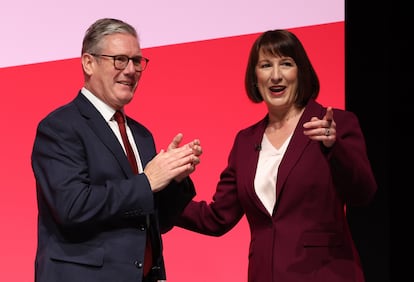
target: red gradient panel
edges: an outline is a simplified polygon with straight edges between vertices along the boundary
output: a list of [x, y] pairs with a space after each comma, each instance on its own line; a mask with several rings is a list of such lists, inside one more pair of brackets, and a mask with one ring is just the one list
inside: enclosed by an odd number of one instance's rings
[[[193, 176], [198, 192], [196, 199], [210, 200], [220, 173], [226, 164], [227, 156], [237, 131], [255, 122], [267, 113], [264, 105], [251, 104], [244, 91], [244, 73], [249, 49], [258, 34], [240, 36], [144, 49], [144, 55], [151, 59], [143, 75], [134, 100], [126, 109], [127, 113], [141, 122], [153, 131], [158, 149], [165, 148], [176, 133], [183, 132], [186, 142], [194, 138], [200, 138], [204, 151], [202, 161]], [[37, 215], [35, 185], [30, 162], [30, 156], [37, 123], [51, 110], [73, 99], [82, 85], [83, 79], [79, 58], [0, 69], [0, 81], [3, 88], [2, 103], [4, 122], [0, 150], [2, 158], [0, 172], [3, 185], [0, 201], [0, 215], [2, 224], [0, 266], [0, 281], [14, 282], [33, 281], [36, 241]], [[205, 236], [177, 228], [164, 235], [165, 256], [169, 282], [199, 281], [246, 281], [249, 234], [247, 223], [244, 218], [230, 233], [218, 238]], [[344, 22], [334, 23], [293, 29], [305, 46], [321, 80], [321, 92], [318, 100], [324, 104], [344, 109]]]

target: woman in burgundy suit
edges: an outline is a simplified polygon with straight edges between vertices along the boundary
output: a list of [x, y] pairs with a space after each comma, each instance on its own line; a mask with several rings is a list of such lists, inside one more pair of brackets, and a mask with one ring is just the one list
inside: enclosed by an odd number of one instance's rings
[[191, 201], [182, 214], [178, 227], [213, 236], [220, 236], [228, 232], [246, 215], [251, 233], [249, 252], [248, 282], [328, 282], [365, 281], [359, 258], [349, 230], [344, 209], [347, 205], [364, 205], [370, 202], [377, 190], [377, 186], [366, 151], [366, 144], [356, 115], [350, 112], [323, 106], [316, 101], [320, 87], [318, 78], [302, 44], [296, 36], [287, 30], [271, 30], [265, 32], [256, 39], [250, 52], [245, 79], [245, 86], [249, 99], [255, 103], [265, 102], [268, 112], [263, 119], [238, 132], [228, 158], [228, 165], [222, 172], [212, 201]]

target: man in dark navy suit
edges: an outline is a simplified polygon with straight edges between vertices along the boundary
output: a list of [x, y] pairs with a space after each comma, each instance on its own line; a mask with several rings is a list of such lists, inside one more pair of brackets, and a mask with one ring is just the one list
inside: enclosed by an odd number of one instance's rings
[[[140, 78], [149, 60], [143, 56], [135, 27], [117, 19], [103, 18], [93, 23], [87, 31], [83, 40], [81, 59], [85, 81], [83, 86], [73, 101], [51, 112], [38, 124], [32, 155], [32, 166], [36, 182], [38, 209], [38, 243], [35, 264], [35, 282], [123, 282], [162, 281], [166, 279], [161, 234], [172, 229], [177, 218], [191, 199], [195, 196], [195, 189], [189, 176], [195, 169], [202, 151], [199, 140], [195, 139], [180, 147], [183, 136], [177, 133], [167, 149], [156, 153], [155, 143], [151, 132], [141, 124], [125, 115], [124, 107], [132, 100]], [[126, 154], [128, 141], [123, 141], [114, 115], [116, 111], [126, 122], [126, 131], [135, 159], [131, 165]], [[144, 261], [146, 246], [151, 246], [148, 260]], [[133, 166], [138, 168], [134, 173]]]

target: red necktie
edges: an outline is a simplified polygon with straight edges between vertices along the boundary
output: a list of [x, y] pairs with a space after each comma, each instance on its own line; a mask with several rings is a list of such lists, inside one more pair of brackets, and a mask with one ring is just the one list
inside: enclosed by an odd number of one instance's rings
[[117, 111], [114, 115], [114, 119], [117, 121], [118, 125], [121, 135], [122, 139], [126, 152], [127, 157], [132, 168], [134, 173], [138, 175], [138, 169], [136, 159], [130, 143], [128, 139], [126, 129], [124, 116], [122, 112], [121, 111]]
[[[133, 170], [135, 174], [138, 174], [138, 168], [135, 156], [130, 143], [127, 136], [124, 116], [121, 111], [116, 111], [113, 118], [117, 121], [118, 125], [125, 148], [127, 157]], [[147, 238], [147, 242], [145, 251], [144, 264], [144, 276], [146, 276], [150, 271], [152, 267], [152, 248], [149, 233], [148, 231]]]

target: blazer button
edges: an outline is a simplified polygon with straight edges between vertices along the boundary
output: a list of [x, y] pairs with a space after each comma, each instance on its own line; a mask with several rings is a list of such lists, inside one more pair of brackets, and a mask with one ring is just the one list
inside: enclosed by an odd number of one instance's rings
[[135, 261], [134, 263], [137, 268], [143, 268], [143, 263], [141, 262]]

